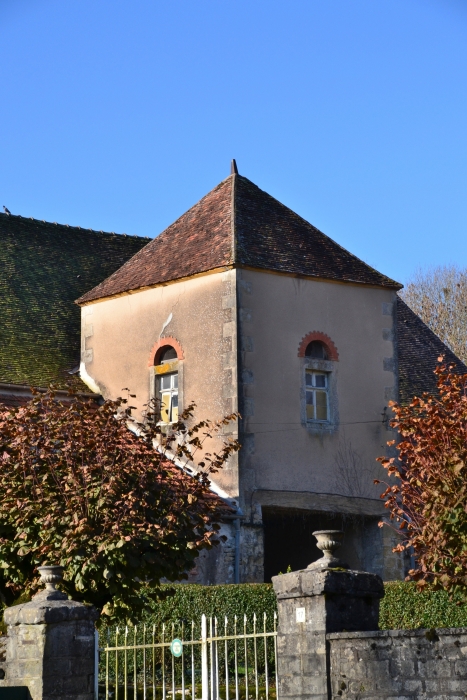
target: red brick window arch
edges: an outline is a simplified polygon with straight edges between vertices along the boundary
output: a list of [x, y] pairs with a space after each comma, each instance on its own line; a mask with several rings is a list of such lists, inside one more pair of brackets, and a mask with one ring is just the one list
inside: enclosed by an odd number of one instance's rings
[[337, 349], [334, 343], [329, 336], [321, 332], [316, 331], [312, 331], [302, 338], [298, 351], [298, 357], [307, 357], [326, 360], [338, 361], [339, 357]]
[[335, 412], [333, 405], [332, 397], [335, 392], [335, 374], [332, 363], [338, 361], [338, 352], [336, 346], [328, 335], [318, 331], [313, 331], [302, 338], [298, 351], [298, 357], [303, 358], [302, 377], [302, 409], [303, 422], [313, 430], [325, 428], [329, 429], [333, 424]]
[[160, 364], [162, 356], [166, 354], [169, 348], [173, 348], [176, 354], [176, 359], [181, 360], [185, 359], [182, 347], [180, 343], [176, 338], [170, 337], [163, 337], [158, 340], [151, 349], [148, 365], [150, 367]]

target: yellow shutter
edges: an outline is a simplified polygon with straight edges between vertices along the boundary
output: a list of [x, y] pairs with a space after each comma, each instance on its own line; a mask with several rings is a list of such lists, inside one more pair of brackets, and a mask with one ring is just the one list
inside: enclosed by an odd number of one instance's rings
[[170, 423], [170, 408], [171, 396], [170, 392], [163, 392], [161, 395], [161, 421], [165, 423]]

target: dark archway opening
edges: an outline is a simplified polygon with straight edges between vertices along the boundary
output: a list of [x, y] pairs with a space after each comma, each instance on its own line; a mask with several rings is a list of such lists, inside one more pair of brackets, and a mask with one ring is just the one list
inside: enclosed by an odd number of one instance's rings
[[375, 549], [380, 547], [377, 519], [329, 513], [270, 507], [262, 507], [264, 533], [264, 582], [271, 582], [271, 577], [281, 573], [286, 573], [288, 569], [294, 571], [304, 568], [321, 557], [323, 553], [316, 547], [316, 540], [312, 533], [317, 530], [339, 529], [344, 531], [344, 544], [337, 553], [352, 569], [378, 570], [378, 564], [369, 548], [368, 535], [373, 534]]

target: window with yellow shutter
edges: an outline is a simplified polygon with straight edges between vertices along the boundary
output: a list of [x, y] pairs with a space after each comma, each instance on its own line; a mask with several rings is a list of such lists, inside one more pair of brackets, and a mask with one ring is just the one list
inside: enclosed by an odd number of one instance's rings
[[159, 402], [160, 423], [165, 424], [174, 423], [178, 421], [179, 400], [179, 384], [178, 363], [176, 351], [171, 346], [167, 346], [160, 355], [158, 364], [155, 366], [156, 382], [156, 397]]
[[159, 378], [159, 391], [160, 407], [161, 421], [164, 423], [172, 423], [178, 421], [178, 372], [161, 375]]

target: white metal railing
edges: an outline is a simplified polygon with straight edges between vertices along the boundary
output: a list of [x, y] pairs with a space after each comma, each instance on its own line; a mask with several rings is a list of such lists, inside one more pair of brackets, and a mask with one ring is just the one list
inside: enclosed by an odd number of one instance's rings
[[149, 627], [145, 625], [108, 630], [105, 646], [99, 646], [96, 666], [96, 697], [100, 700], [168, 700], [184, 699], [197, 700], [277, 700], [277, 615], [270, 619], [264, 614], [260, 625], [256, 615], [249, 621], [245, 615], [242, 624], [235, 615], [234, 620], [201, 617], [200, 625], [184, 623]]

